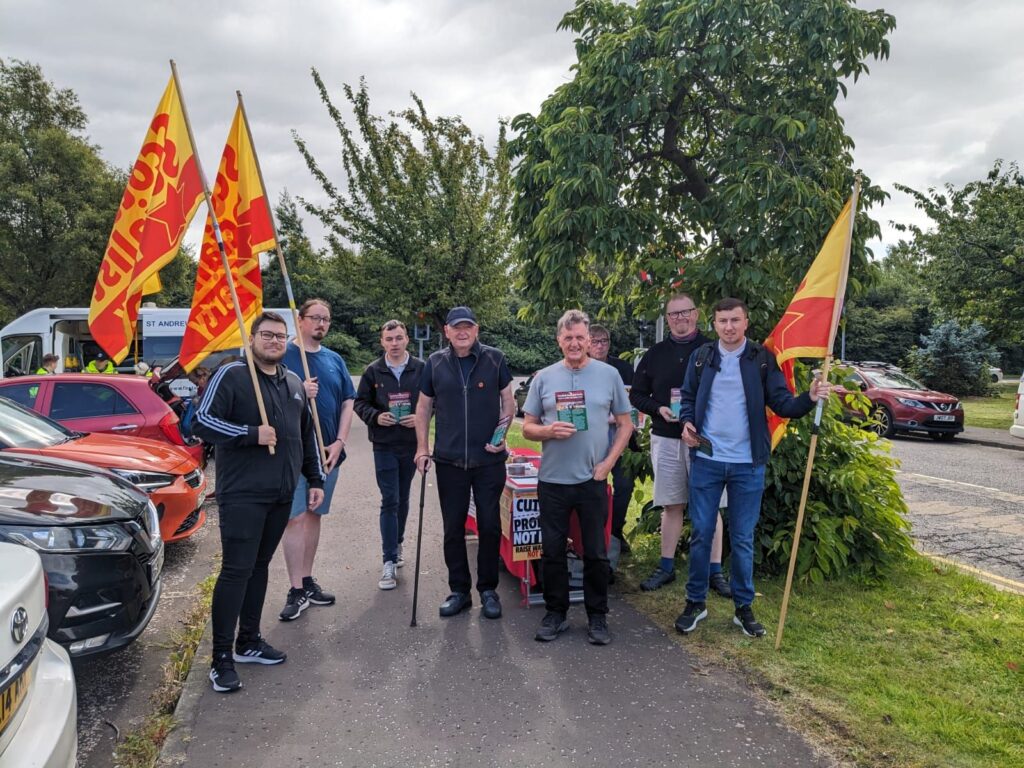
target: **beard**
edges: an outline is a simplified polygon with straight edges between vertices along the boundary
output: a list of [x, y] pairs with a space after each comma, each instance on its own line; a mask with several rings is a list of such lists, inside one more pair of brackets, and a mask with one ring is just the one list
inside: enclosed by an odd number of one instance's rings
[[286, 349], [283, 344], [280, 349], [264, 350], [263, 351], [253, 348], [252, 352], [254, 360], [260, 364], [269, 366], [278, 364], [283, 359]]
[[311, 338], [319, 342], [323, 340], [326, 335], [326, 331], [321, 330], [317, 329], [312, 332]]

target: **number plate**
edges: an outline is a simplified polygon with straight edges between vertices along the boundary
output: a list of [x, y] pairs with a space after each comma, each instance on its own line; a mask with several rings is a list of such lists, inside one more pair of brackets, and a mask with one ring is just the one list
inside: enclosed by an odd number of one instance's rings
[[155, 582], [161, 574], [164, 563], [165, 548], [162, 542], [160, 548], [150, 562], [151, 574], [151, 581]]
[[4, 732], [27, 695], [30, 688], [32, 671], [33, 667], [29, 666], [0, 696], [0, 735]]
[[954, 415], [935, 415], [933, 418], [934, 421], [941, 422], [954, 422], [956, 418]]

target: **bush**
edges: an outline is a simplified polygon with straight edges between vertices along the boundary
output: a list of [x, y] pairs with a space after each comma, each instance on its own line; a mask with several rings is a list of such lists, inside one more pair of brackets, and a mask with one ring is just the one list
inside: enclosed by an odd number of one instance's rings
[[921, 337], [922, 347], [916, 347], [908, 353], [905, 363], [906, 369], [932, 389], [960, 396], [990, 394], [991, 388], [987, 368], [991, 361], [997, 359], [996, 349], [987, 341], [987, 331], [978, 321], [964, 328], [954, 319], [950, 319], [933, 326], [931, 332]]

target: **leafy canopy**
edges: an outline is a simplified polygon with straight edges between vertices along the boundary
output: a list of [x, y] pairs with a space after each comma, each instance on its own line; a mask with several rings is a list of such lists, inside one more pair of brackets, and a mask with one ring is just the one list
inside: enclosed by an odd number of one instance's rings
[[[559, 26], [577, 33], [574, 75], [545, 101], [538, 115], [520, 114], [511, 124], [517, 135], [510, 145], [515, 165], [514, 223], [520, 239], [524, 286], [537, 312], [571, 301], [579, 281], [611, 272], [604, 282], [606, 302], [620, 306], [631, 294], [653, 307], [660, 299], [649, 290], [639, 297], [638, 270], [651, 273], [655, 287], [666, 291], [685, 267], [682, 283], [702, 303], [730, 294], [747, 299], [757, 331], [773, 324], [852, 188], [852, 141], [834, 104], [848, 81], [868, 72], [865, 57], [887, 57], [894, 17], [881, 11], [862, 11], [846, 0], [717, 0], [639, 0], [635, 4], [602, 0], [579, 0]], [[867, 264], [863, 242], [879, 233], [877, 225], [862, 213], [855, 228], [853, 289]], [[883, 199], [885, 193], [865, 182], [861, 210]]]

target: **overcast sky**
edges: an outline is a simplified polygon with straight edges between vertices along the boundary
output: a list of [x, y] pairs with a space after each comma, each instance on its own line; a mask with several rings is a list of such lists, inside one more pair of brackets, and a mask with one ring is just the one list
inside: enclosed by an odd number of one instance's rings
[[[235, 89], [242, 90], [270, 195], [275, 200], [282, 189], [313, 200], [322, 197], [291, 140], [291, 129], [297, 130], [335, 181], [342, 181], [337, 136], [309, 74], [316, 66], [340, 104], [342, 85], [366, 76], [374, 112], [408, 107], [410, 90], [422, 97], [430, 114], [460, 115], [472, 129], [493, 144], [499, 118], [537, 110], [545, 97], [567, 77], [574, 58], [572, 35], [554, 29], [572, 0], [248, 0], [244, 2], [181, 0], [161, 3], [120, 0], [23, 1], [0, 0], [0, 56], [36, 62], [57, 86], [74, 89], [89, 119], [89, 135], [109, 162], [125, 169], [135, 160], [146, 127], [169, 76], [168, 59], [175, 58], [206, 174], [213, 179], [235, 106]], [[890, 60], [870, 62], [871, 75], [855, 84], [839, 108], [856, 143], [855, 163], [892, 195], [891, 202], [871, 214], [883, 224], [883, 243], [893, 244], [899, 236], [886, 225], [891, 221], [925, 223], [906, 196], [892, 188], [897, 180], [919, 189], [983, 177], [997, 157], [1018, 161], [1024, 154], [1024, 104], [1020, 87], [1024, 65], [1024, 1], [1013, 0], [865, 0], [861, 8], [883, 7], [897, 17]], [[307, 229], [319, 240], [319, 228], [307, 219]], [[189, 241], [198, 241], [198, 222], [190, 231]]]

